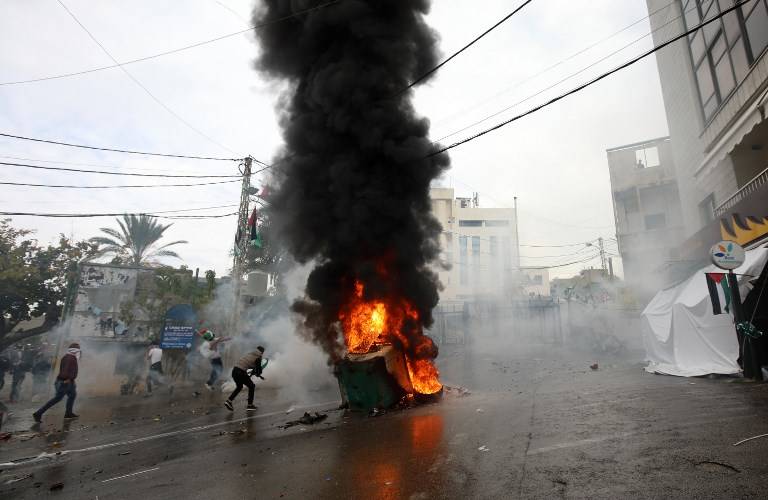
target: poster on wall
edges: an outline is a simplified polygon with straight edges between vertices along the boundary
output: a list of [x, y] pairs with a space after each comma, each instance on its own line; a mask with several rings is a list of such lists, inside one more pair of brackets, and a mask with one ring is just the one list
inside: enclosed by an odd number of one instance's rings
[[191, 305], [187, 304], [181, 304], [172, 307], [167, 311], [164, 324], [161, 333], [161, 339], [160, 343], [162, 349], [191, 349], [193, 345], [195, 337], [195, 328], [197, 317]]

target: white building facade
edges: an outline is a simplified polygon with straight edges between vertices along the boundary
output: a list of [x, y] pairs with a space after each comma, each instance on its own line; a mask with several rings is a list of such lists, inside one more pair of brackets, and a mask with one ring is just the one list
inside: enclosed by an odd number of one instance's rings
[[[656, 57], [669, 130], [681, 202], [686, 247], [705, 251], [716, 236], [708, 228], [723, 221], [723, 231], [732, 233], [738, 241], [740, 231], [760, 232], [756, 225], [768, 223], [768, 204], [753, 203], [768, 197], [768, 122], [766, 115], [768, 96], [768, 0], [751, 0], [715, 21], [656, 53]], [[647, 0], [654, 42], [658, 45], [733, 7], [733, 0]]]
[[679, 261], [678, 248], [683, 240], [683, 224], [670, 138], [664, 137], [613, 148], [606, 151], [609, 168], [619, 253], [622, 259], [625, 281], [639, 297], [651, 295], [668, 284], [670, 264]]
[[442, 253], [441, 260], [447, 268], [438, 270], [444, 289], [441, 293], [441, 300], [462, 300], [482, 298], [496, 298], [510, 296], [514, 291], [514, 281], [519, 272], [520, 262], [517, 234], [517, 218], [514, 208], [479, 208], [476, 198], [455, 198], [453, 188], [433, 188], [430, 193], [433, 213], [444, 229], [441, 238]]

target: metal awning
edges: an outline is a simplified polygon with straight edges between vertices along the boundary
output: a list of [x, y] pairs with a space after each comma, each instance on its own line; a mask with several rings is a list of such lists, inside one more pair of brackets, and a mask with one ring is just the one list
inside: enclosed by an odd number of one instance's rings
[[766, 89], [748, 108], [721, 138], [704, 158], [693, 174], [696, 177], [706, 170], [717, 166], [736, 146], [740, 144], [744, 137], [752, 131], [755, 127], [766, 119], [768, 103], [768, 89]]

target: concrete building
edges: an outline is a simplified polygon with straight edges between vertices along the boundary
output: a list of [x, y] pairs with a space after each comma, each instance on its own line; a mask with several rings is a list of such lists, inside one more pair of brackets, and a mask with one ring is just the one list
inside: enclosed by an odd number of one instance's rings
[[669, 283], [671, 264], [679, 261], [678, 247], [683, 240], [683, 223], [671, 145], [669, 137], [665, 137], [609, 149], [607, 152], [619, 252], [622, 259], [625, 283], [635, 290], [639, 297], [648, 297]]
[[522, 292], [524, 296], [531, 297], [550, 297], [550, 288], [549, 269], [538, 267], [522, 267], [520, 270]]
[[[766, 106], [768, 102], [768, 0], [751, 0], [689, 36], [657, 52], [656, 57], [671, 141], [671, 150], [678, 181], [686, 241], [682, 248], [681, 260], [697, 265], [715, 239], [730, 239], [748, 245], [768, 235], [768, 124], [766, 120]], [[733, 6], [733, 0], [647, 0], [654, 42], [658, 45]]]
[[520, 261], [516, 227], [517, 223], [515, 208], [479, 208], [476, 196], [472, 198], [455, 198], [453, 188], [433, 188], [430, 193], [433, 213], [444, 229], [441, 240], [443, 262], [449, 265], [451, 269], [439, 269], [439, 275], [444, 287], [440, 297], [443, 301], [502, 297], [514, 294], [514, 281], [518, 274]]

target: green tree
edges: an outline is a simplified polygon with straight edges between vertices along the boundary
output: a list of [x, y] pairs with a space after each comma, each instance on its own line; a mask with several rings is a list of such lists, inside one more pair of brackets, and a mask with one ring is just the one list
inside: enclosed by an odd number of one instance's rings
[[172, 246], [187, 243], [187, 240], [179, 240], [158, 246], [158, 244], [165, 232], [172, 224], [164, 225], [159, 223], [156, 218], [145, 215], [124, 215], [120, 218], [115, 219], [120, 229], [106, 228], [101, 228], [102, 232], [109, 236], [101, 236], [93, 237], [89, 241], [99, 246], [99, 256], [106, 255], [114, 255], [112, 262], [138, 266], [154, 264], [158, 258], [166, 257], [181, 258], [176, 252], [167, 248]]
[[[58, 322], [63, 304], [66, 300], [68, 285], [77, 279], [78, 263], [94, 256], [96, 252], [96, 245], [88, 241], [74, 242], [61, 234], [57, 244], [42, 246], [30, 236], [33, 232], [26, 229], [17, 229], [11, 226], [10, 219], [0, 220], [0, 351], [15, 343], [30, 337], [44, 333], [53, 328]], [[36, 317], [45, 317], [41, 326], [23, 331], [12, 331], [19, 323]]]

